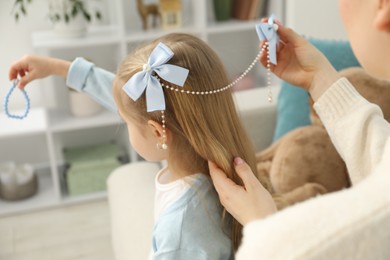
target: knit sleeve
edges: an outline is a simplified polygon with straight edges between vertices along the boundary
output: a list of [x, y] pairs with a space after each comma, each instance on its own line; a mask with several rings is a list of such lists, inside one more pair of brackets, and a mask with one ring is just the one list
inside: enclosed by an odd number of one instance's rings
[[390, 127], [388, 123], [384, 118], [381, 109], [376, 105], [369, 102], [360, 95], [346, 78], [341, 78], [326, 91], [314, 105], [314, 107], [326, 128], [337, 150], [346, 163], [351, 180], [354, 185], [372, 172], [382, 159], [384, 153], [387, 146], [390, 146], [388, 140], [390, 136]]

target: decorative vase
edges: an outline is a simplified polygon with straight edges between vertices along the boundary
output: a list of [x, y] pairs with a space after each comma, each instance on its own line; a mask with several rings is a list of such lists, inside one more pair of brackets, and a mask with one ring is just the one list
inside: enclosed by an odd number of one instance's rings
[[72, 90], [69, 93], [70, 110], [73, 115], [77, 117], [84, 117], [91, 116], [96, 114], [102, 110], [102, 106], [95, 102], [94, 100], [84, 93], [79, 92]]
[[230, 0], [213, 0], [214, 4], [214, 8], [215, 16], [217, 21], [225, 21], [230, 19], [231, 17], [231, 9], [232, 1]]
[[21, 165], [17, 165], [12, 162], [0, 164], [0, 197], [5, 200], [12, 201], [20, 200], [25, 199], [32, 196], [37, 192], [38, 188], [38, 180], [36, 175], [32, 166], [28, 164]]

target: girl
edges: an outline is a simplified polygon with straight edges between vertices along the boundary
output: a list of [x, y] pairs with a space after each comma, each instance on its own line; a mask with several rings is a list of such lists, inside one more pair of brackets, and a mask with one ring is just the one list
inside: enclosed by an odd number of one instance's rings
[[[230, 90], [206, 95], [191, 94], [195, 92], [209, 92], [220, 89], [229, 84], [228, 78], [221, 62], [215, 53], [202, 41], [196, 37], [184, 34], [170, 34], [136, 50], [127, 57], [120, 66], [114, 82], [113, 94], [120, 114], [128, 126], [130, 141], [139, 154], [148, 160], [167, 160], [168, 166], [159, 172], [156, 178], [157, 200], [156, 199], [157, 219], [154, 231], [153, 245], [155, 257], [167, 254], [185, 259], [196, 254], [208, 259], [230, 259], [230, 240], [225, 236], [229, 234], [234, 250], [239, 246], [241, 234], [241, 225], [233, 219], [224, 219], [218, 199], [208, 176], [208, 167], [207, 160], [215, 160], [219, 166], [224, 169], [232, 179], [237, 180], [231, 165], [234, 156], [241, 155], [251, 162], [252, 167], [255, 171], [254, 152], [237, 115]], [[141, 82], [135, 81], [127, 85], [142, 72], [141, 77], [148, 77], [148, 60], [158, 59], [162, 57], [153, 57], [159, 47], [162, 52], [172, 50], [173, 56], [168, 63], [190, 70], [184, 86], [177, 91], [164, 88], [165, 109], [163, 113], [159, 110], [150, 112], [149, 85], [145, 91], [147, 95], [143, 94], [135, 101], [129, 97], [130, 88], [140, 87]], [[172, 78], [166, 77], [161, 84], [173, 87]], [[156, 79], [157, 75], [151, 71], [149, 82]], [[176, 73], [173, 77], [179, 77]]]

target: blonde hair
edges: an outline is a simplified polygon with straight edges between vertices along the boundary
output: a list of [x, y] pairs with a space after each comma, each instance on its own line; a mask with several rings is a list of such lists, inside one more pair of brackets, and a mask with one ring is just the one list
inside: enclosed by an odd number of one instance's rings
[[[233, 167], [233, 157], [240, 156], [249, 164], [253, 172], [256, 174], [255, 153], [251, 143], [239, 119], [230, 90], [210, 95], [191, 95], [164, 89], [166, 107], [165, 114], [166, 126], [172, 133], [172, 142], [168, 144], [170, 152], [177, 158], [189, 158], [177, 161], [188, 167], [196, 167], [206, 174], [209, 172], [207, 160], [214, 161], [235, 183], [243, 185]], [[121, 88], [135, 73], [141, 71], [154, 47], [161, 41], [173, 51], [174, 57], [167, 63], [174, 64], [189, 69], [189, 75], [184, 86], [184, 90], [205, 91], [215, 90], [230, 83], [223, 65], [216, 53], [203, 41], [193, 36], [186, 34], [169, 34], [135, 50], [123, 61], [118, 70], [116, 82], [121, 82], [114, 85], [114, 96], [118, 106], [122, 113], [131, 117], [141, 124], [146, 124], [148, 120], [161, 121], [161, 112], [147, 113], [146, 108], [145, 94], [141, 96], [136, 102], [132, 101]], [[232, 218], [231, 227], [231, 237], [234, 250], [238, 249], [242, 234], [242, 225]]]

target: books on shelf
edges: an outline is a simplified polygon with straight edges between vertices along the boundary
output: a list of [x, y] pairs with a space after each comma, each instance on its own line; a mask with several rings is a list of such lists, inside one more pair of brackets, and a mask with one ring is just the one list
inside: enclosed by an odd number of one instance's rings
[[238, 19], [241, 20], [252, 20], [260, 17], [260, 16], [264, 9], [266, 5], [266, 0], [233, 0], [232, 7], [232, 18]]

